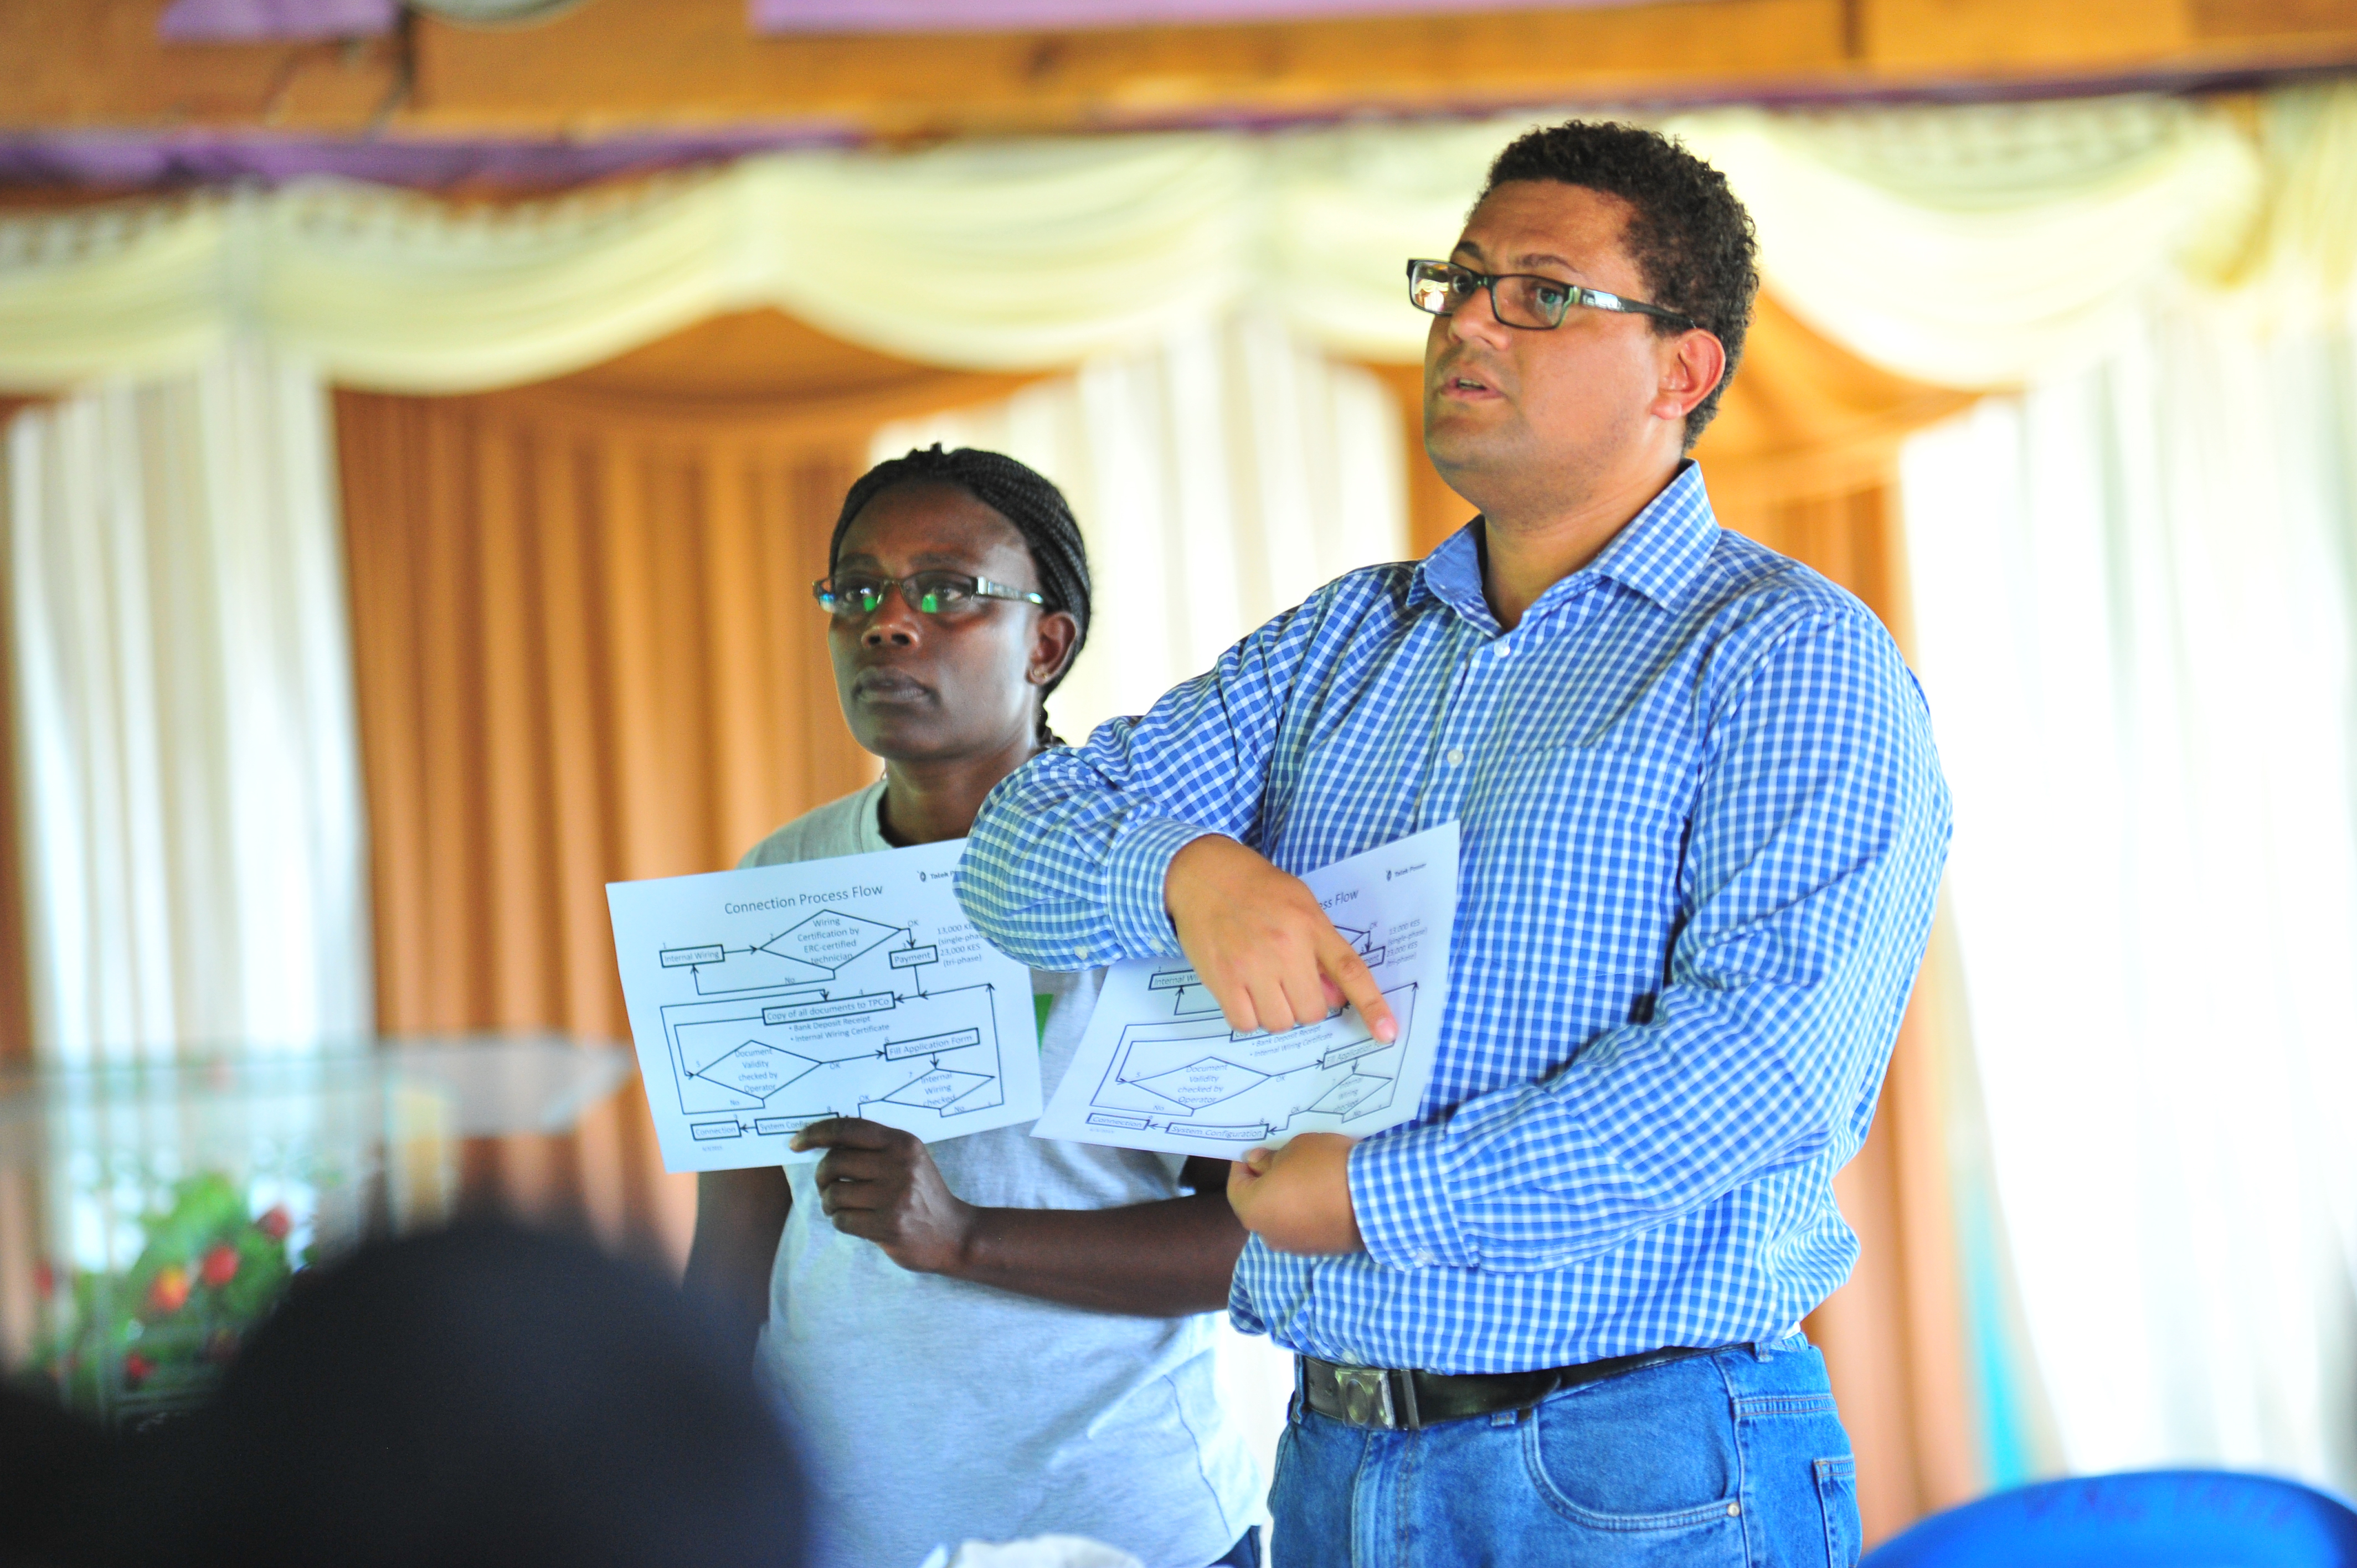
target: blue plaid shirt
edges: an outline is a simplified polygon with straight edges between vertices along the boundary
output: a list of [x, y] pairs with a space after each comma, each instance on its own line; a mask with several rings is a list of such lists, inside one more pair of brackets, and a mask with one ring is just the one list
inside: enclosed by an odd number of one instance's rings
[[1454, 818], [1462, 829], [1460, 898], [1437, 1070], [1414, 1122], [1358, 1144], [1348, 1170], [1364, 1252], [1307, 1260], [1246, 1245], [1230, 1303], [1237, 1326], [1326, 1359], [1464, 1373], [1530, 1369], [1671, 1347], [1767, 1339], [1786, 1331], [1846, 1278], [1858, 1246], [1834, 1203], [1832, 1176], [1860, 1147], [1926, 936], [1947, 842], [1948, 803], [1921, 696], [1884, 628], [1857, 599], [1809, 570], [1715, 524], [1699, 470], [1691, 464], [1586, 567], [1552, 585], [1509, 633], [1488, 608], [1471, 527], [1421, 562], [1353, 572], [1253, 633], [1141, 717], [1108, 722], [1082, 748], [1043, 754], [993, 791], [972, 833], [960, 893], [979, 929], [1020, 962], [1055, 970], [1178, 951], [1161, 892], [1172, 854], [1204, 832], [1228, 833], [1297, 874]]

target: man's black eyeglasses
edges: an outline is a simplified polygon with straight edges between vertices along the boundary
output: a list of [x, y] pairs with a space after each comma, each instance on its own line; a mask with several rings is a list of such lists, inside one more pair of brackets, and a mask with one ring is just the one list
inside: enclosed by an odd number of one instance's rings
[[1417, 308], [1434, 316], [1448, 317], [1480, 291], [1488, 291], [1495, 317], [1505, 326], [1542, 331], [1558, 327], [1572, 307], [1652, 316], [1690, 328], [1699, 326], [1690, 316], [1656, 305], [1535, 274], [1483, 274], [1446, 261], [1412, 260], [1407, 263], [1410, 300]]
[[880, 607], [888, 590], [896, 587], [909, 608], [932, 616], [953, 615], [980, 607], [980, 601], [995, 598], [1045, 606], [1044, 596], [983, 577], [944, 571], [924, 571], [896, 579], [863, 574], [837, 574], [812, 584], [814, 599], [831, 615], [842, 619], [870, 615]]

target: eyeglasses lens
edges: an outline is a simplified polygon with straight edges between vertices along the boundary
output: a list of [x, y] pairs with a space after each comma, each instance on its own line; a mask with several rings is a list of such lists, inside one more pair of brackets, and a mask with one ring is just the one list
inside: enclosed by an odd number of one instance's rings
[[1493, 290], [1501, 317], [1513, 325], [1551, 328], [1560, 323], [1569, 298], [1566, 289], [1539, 278], [1525, 276], [1510, 276], [1497, 280]]
[[[1512, 275], [1496, 279], [1491, 286], [1494, 307], [1501, 320], [1517, 327], [1550, 328], [1559, 325], [1570, 303], [1570, 290], [1540, 277]], [[1412, 302], [1420, 309], [1437, 316], [1448, 316], [1469, 301], [1481, 286], [1476, 274], [1458, 267], [1418, 267], [1411, 281]]]
[[1413, 303], [1420, 309], [1434, 315], [1448, 315], [1458, 307], [1474, 290], [1470, 275], [1450, 268], [1425, 267], [1417, 269], [1412, 280], [1411, 289]]
[[974, 579], [952, 573], [920, 573], [904, 581], [903, 591], [915, 590], [915, 607], [927, 614], [951, 613], [964, 608], [972, 603], [975, 585]]
[[[954, 573], [926, 572], [896, 582], [907, 604], [918, 612], [932, 615], [955, 613], [974, 604], [975, 581]], [[896, 583], [893, 579], [840, 574], [823, 584], [818, 596], [820, 604], [831, 614], [840, 618], [863, 617], [875, 613]]]

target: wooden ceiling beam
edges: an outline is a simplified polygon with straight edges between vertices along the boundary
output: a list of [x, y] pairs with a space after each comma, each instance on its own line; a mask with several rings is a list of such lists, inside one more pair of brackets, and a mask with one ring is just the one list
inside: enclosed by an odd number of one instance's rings
[[[781, 38], [722, 48], [718, 37], [742, 22], [740, 0], [674, 0], [666, 40], [683, 47], [651, 68], [636, 57], [631, 8], [605, 0], [569, 15], [569, 48], [517, 35], [497, 39], [432, 27], [419, 33], [419, 119], [430, 124], [473, 123], [488, 113], [598, 129], [652, 120], [679, 124], [780, 114], [847, 122], [887, 135], [1116, 126], [1215, 114], [1288, 116], [1369, 108], [1425, 109], [1725, 87], [1735, 91], [1843, 70], [1842, 0], [1705, 0], [1609, 9], [1048, 34], [989, 34], [951, 39], [858, 37]], [[690, 71], [699, 83], [693, 98], [674, 87]]]
[[886, 140], [1562, 102], [1651, 102], [1943, 91], [2017, 92], [2115, 81], [2188, 80], [2278, 70], [2357, 68], [2357, 6], [2349, 0], [1716, 0], [1421, 17], [937, 37], [755, 37], [740, 0], [590, 0], [544, 26], [474, 30], [424, 17], [403, 38], [339, 45], [164, 45], [154, 29], [166, 0], [0, 0], [0, 129], [202, 127], [321, 133], [565, 137], [768, 124], [814, 125]]

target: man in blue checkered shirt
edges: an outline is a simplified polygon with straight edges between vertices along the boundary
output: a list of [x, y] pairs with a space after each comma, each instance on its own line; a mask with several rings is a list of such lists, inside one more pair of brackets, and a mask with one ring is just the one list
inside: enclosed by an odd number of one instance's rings
[[1286, 1029], [1349, 1001], [1384, 1038], [1395, 1028], [1370, 976], [1297, 874], [1451, 819], [1463, 833], [1459, 901], [1437, 1071], [1413, 1123], [1362, 1140], [1313, 1133], [1236, 1165], [1229, 1194], [1253, 1237], [1237, 1266], [1232, 1316], [1297, 1352], [1300, 1381], [1271, 1501], [1286, 1564], [1847, 1563], [1858, 1549], [1852, 1460], [1819, 1358], [1796, 1326], [1846, 1276], [1858, 1247], [1833, 1202], [1831, 1177], [1860, 1147], [1926, 934], [1947, 840], [1947, 800], [1920, 692], [1876, 618], [1818, 575], [1717, 526], [1691, 447], [1736, 365], [1757, 285], [1749, 219], [1717, 171], [1647, 130], [1577, 123], [1529, 134], [1501, 154], [1450, 258], [1409, 263], [1410, 300], [1434, 316], [1426, 358], [1426, 445], [1442, 476], [1482, 514], [1422, 562], [1354, 572], [1257, 630], [1141, 717], [1104, 725], [1082, 749], [1046, 753], [997, 788], [975, 824], [961, 892], [978, 928], [1021, 962], [1058, 969], [1183, 950], [1237, 1028]]

